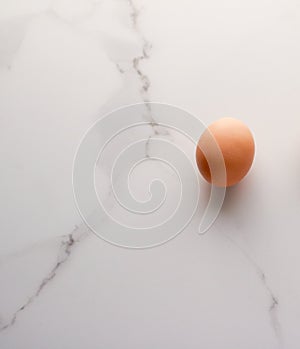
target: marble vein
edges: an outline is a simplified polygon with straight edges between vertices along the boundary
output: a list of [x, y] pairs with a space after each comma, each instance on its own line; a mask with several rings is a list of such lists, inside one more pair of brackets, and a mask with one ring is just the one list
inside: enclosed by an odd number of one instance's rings
[[130, 15], [132, 22], [132, 26], [141, 43], [141, 54], [132, 58], [132, 66], [135, 73], [140, 83], [140, 87], [139, 88], [142, 101], [145, 103], [146, 111], [145, 118], [150, 124], [155, 136], [156, 135], [161, 134], [160, 129], [158, 124], [153, 116], [151, 104], [147, 103], [150, 101], [150, 93], [151, 82], [150, 78], [144, 71], [141, 66], [141, 63], [146, 60], [150, 59], [150, 55], [152, 47], [152, 43], [148, 40], [141, 30], [139, 24], [140, 15], [140, 11], [135, 4], [133, 0], [128, 0], [130, 11]]
[[149, 152], [150, 142], [152, 138], [152, 136], [149, 136], [146, 142], [145, 147], [145, 156], [146, 158], [150, 158], [150, 156]]
[[56, 264], [52, 268], [48, 273], [42, 280], [33, 295], [30, 296], [26, 302], [16, 310], [9, 321], [5, 324], [0, 327], [0, 333], [4, 331], [13, 326], [16, 322], [21, 312], [25, 311], [40, 295], [49, 284], [50, 282], [54, 280], [57, 274], [65, 263], [68, 261], [75, 246], [78, 243], [88, 235], [89, 231], [84, 224], [80, 226], [76, 226], [72, 232], [68, 234], [61, 237], [61, 241], [59, 247], [58, 255]]
[[265, 273], [263, 270], [244, 248], [243, 248], [227, 234], [226, 235], [227, 239], [236, 247], [237, 247], [249, 263], [253, 268], [261, 281], [261, 283], [267, 294], [269, 298], [270, 302], [268, 309], [270, 319], [270, 323], [277, 338], [279, 344], [279, 348], [283, 348], [283, 339], [281, 325], [279, 320], [278, 315], [279, 300], [272, 289], [269, 284]]
[[[97, 7], [101, 5], [101, 1], [96, 0], [94, 1], [90, 1], [90, 8], [89, 10], [78, 15], [73, 18], [68, 19], [68, 16], [65, 16], [56, 9], [54, 5], [50, 3], [43, 9], [37, 11], [33, 9], [30, 13], [22, 16], [16, 15], [11, 18], [7, 20], [0, 20], [0, 45], [1, 47], [1, 39], [5, 42], [13, 42], [8, 50], [0, 47], [1, 54], [1, 59], [6, 58], [2, 63], [0, 59], [0, 66], [3, 63], [9, 72], [12, 68], [13, 62], [19, 51], [26, 37], [29, 27], [33, 20], [43, 15], [48, 15], [58, 19], [62, 21], [71, 27], [74, 24], [78, 24], [89, 19], [94, 13]], [[14, 39], [10, 40], [12, 36]]]
[[6, 67], [8, 71], [11, 71], [12, 69], [13, 62], [19, 51], [27, 34], [28, 28], [31, 22], [36, 14], [34, 13], [29, 15], [17, 16], [8, 20], [0, 20], [0, 33], [1, 31], [0, 40], [0, 50], [1, 54], [0, 61], [0, 66], [2, 65]]

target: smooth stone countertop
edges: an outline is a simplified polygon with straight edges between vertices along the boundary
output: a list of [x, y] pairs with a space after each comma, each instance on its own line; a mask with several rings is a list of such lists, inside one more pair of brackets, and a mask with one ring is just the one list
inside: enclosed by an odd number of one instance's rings
[[[214, 0], [210, 1], [144, 0], [1, 0], [0, 5], [0, 133], [1, 165], [0, 274], [0, 349], [167, 349], [233, 349], [300, 349], [300, 233], [300, 64], [300, 2], [295, 0]], [[176, 238], [151, 249], [131, 249], [118, 247], [101, 239], [88, 228], [78, 211], [73, 193], [72, 178], [73, 161], [80, 142], [87, 131], [102, 116], [123, 106], [148, 101], [162, 102], [185, 110], [206, 124], [226, 115], [242, 119], [253, 130], [257, 151], [252, 170], [242, 183], [228, 190], [219, 217], [204, 236], [198, 234], [200, 211]], [[148, 122], [141, 130], [133, 130], [114, 142], [104, 160], [96, 166], [96, 181], [109, 215], [118, 215], [129, 224], [149, 224], [146, 217], [135, 221], [130, 212], [122, 212], [112, 193], [109, 167], [117, 155], [140, 138], [145, 140], [137, 155], [150, 160], [141, 162], [132, 173], [131, 188], [136, 199], [146, 202], [149, 198], [149, 183], [160, 176], [169, 185], [162, 218], [170, 211], [179, 196], [178, 179], [170, 167], [150, 159], [162, 152], [162, 157], [169, 155], [158, 142], [176, 145], [194, 163], [194, 148], [182, 135], [166, 130], [144, 104], [137, 104], [146, 108], [140, 122]], [[206, 201], [211, 189], [198, 174], [200, 204]], [[181, 183], [186, 184], [192, 202], [198, 194], [187, 170]], [[99, 230], [114, 234], [107, 217], [102, 217]], [[108, 135], [100, 130], [98, 140], [103, 141]], [[115, 184], [122, 175], [122, 167], [118, 167]], [[128, 119], [119, 117], [120, 125], [126, 126]]]

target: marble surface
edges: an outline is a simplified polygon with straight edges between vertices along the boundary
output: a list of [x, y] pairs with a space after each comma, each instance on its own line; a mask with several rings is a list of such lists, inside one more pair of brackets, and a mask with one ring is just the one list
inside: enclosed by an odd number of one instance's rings
[[[0, 5], [0, 103], [1, 131], [0, 310], [0, 349], [130, 348], [293, 349], [300, 348], [300, 259], [299, 248], [300, 174], [299, 101], [300, 85], [300, 6], [297, 0], [210, 1], [144, 0], [1, 0]], [[207, 124], [223, 116], [238, 117], [249, 125], [255, 136], [257, 152], [252, 171], [241, 184], [228, 190], [219, 216], [207, 234], [200, 236], [197, 231], [199, 215], [174, 239], [156, 248], [136, 250], [117, 247], [101, 239], [89, 230], [79, 213], [73, 196], [72, 179], [73, 158], [84, 134], [101, 116], [125, 105], [149, 101], [162, 102], [185, 109]], [[142, 164], [133, 175], [133, 189], [140, 200], [146, 199], [151, 175], [162, 176], [175, 196], [178, 183], [167, 168], [150, 161]], [[184, 139], [157, 126], [152, 114], [145, 115], [149, 125], [140, 133], [149, 140], [142, 150], [149, 158], [157, 138], [171, 141], [193, 158], [193, 150]], [[111, 200], [110, 179], [106, 166], [97, 167], [98, 182], [112, 212], [118, 211]], [[140, 134], [136, 132], [115, 142], [117, 153]], [[201, 201], [205, 201], [210, 188], [199, 176]], [[108, 224], [103, 218], [103, 231]]]

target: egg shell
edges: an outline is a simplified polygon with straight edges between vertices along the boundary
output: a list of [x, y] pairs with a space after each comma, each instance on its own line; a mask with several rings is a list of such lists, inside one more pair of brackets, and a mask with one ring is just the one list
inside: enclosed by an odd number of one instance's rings
[[[236, 184], [242, 180], [250, 170], [253, 162], [255, 151], [255, 144], [254, 139], [250, 130], [244, 123], [236, 119], [227, 117], [218, 120], [213, 123], [204, 131], [199, 140], [196, 151], [196, 161], [200, 172], [207, 181], [212, 184], [221, 187], [228, 187]], [[226, 172], [224, 177], [220, 163], [223, 162], [223, 172]], [[221, 154], [223, 158], [221, 162]]]

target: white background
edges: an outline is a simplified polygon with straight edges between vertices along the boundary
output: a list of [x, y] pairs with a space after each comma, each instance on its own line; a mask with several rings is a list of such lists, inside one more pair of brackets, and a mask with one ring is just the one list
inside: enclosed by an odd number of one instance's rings
[[[299, 111], [300, 103], [300, 6], [297, 0], [231, 0], [225, 1], [127, 0], [0, 0], [0, 146], [1, 156], [0, 287], [0, 347], [4, 349], [80, 349], [195, 348], [218, 349], [253, 349], [300, 348], [300, 292], [299, 255], [300, 165]], [[193, 223], [173, 241], [154, 249], [137, 251], [118, 248], [103, 241], [87, 230], [76, 209], [72, 191], [72, 161], [82, 135], [101, 115], [121, 105], [151, 100], [172, 104], [188, 110], [207, 124], [223, 116], [231, 116], [243, 120], [253, 131], [257, 148], [255, 162], [251, 172], [241, 184], [229, 190], [220, 216], [208, 234], [200, 238]], [[136, 178], [137, 188], [144, 190], [142, 171]], [[109, 179], [103, 170], [103, 186], [108, 189]]]

